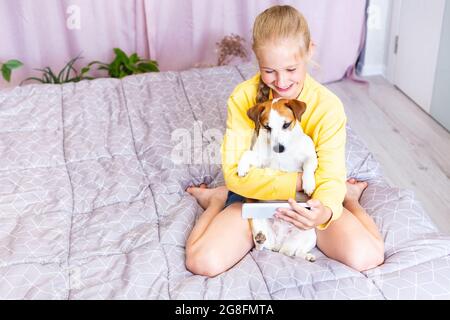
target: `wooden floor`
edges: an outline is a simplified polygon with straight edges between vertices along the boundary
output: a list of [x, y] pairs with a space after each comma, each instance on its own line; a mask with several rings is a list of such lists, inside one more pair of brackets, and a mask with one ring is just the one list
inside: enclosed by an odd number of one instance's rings
[[380, 163], [385, 177], [391, 185], [413, 190], [427, 212], [441, 231], [450, 235], [450, 133], [441, 126], [405, 95], [381, 76], [367, 77], [368, 84], [355, 82], [351, 80], [345, 80], [326, 85], [340, 97], [345, 107], [349, 124], [364, 142]]

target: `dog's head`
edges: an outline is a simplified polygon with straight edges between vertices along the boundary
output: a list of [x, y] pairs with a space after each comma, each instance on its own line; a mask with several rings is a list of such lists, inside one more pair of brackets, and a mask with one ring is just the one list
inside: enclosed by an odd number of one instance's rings
[[[255, 130], [258, 137], [262, 129], [270, 138], [272, 148], [274, 152], [279, 153], [284, 152], [286, 147], [293, 136], [292, 134], [297, 122], [301, 120], [302, 115], [306, 109], [306, 103], [293, 99], [274, 99], [256, 105], [248, 110], [247, 113], [248, 117], [255, 123]], [[297, 126], [301, 129], [301, 126]]]

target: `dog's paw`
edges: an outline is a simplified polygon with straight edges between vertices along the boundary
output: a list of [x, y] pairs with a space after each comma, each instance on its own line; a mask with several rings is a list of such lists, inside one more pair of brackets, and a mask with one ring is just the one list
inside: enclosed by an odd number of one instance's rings
[[254, 238], [255, 243], [262, 245], [266, 241], [266, 237], [262, 231], [259, 231]]
[[304, 175], [302, 179], [302, 185], [304, 193], [305, 193], [309, 196], [311, 196], [315, 189], [315, 181], [314, 176], [310, 177]]
[[250, 165], [248, 161], [240, 161], [238, 165], [238, 169], [237, 170], [238, 176], [242, 177], [246, 176], [249, 171], [250, 167]]
[[305, 260], [309, 261], [310, 262], [314, 262], [316, 261], [316, 257], [312, 254], [311, 253], [307, 253], [305, 256]]

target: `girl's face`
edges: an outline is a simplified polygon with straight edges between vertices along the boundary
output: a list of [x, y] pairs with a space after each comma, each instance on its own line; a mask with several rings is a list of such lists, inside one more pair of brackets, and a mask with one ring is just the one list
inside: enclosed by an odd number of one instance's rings
[[273, 90], [273, 98], [281, 98], [294, 99], [298, 97], [303, 87], [304, 81], [306, 76], [307, 62], [304, 57], [301, 56], [298, 45], [294, 44], [291, 42], [283, 42], [276, 44], [271, 44], [259, 49], [257, 55], [262, 81]]

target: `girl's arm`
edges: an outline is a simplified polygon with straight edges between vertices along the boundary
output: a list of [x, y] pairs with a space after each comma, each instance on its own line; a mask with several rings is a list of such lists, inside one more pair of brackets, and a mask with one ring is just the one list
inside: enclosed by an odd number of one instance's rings
[[320, 201], [323, 206], [330, 209], [332, 215], [329, 221], [318, 226], [318, 229], [325, 229], [332, 221], [337, 219], [341, 216], [343, 209], [343, 202], [346, 191], [346, 178], [345, 147], [346, 139], [346, 118], [341, 101], [335, 101], [332, 108], [328, 109], [318, 124], [316, 130], [317, 134], [316, 150], [318, 158], [318, 167], [315, 173], [316, 187], [311, 199], [316, 199]]

